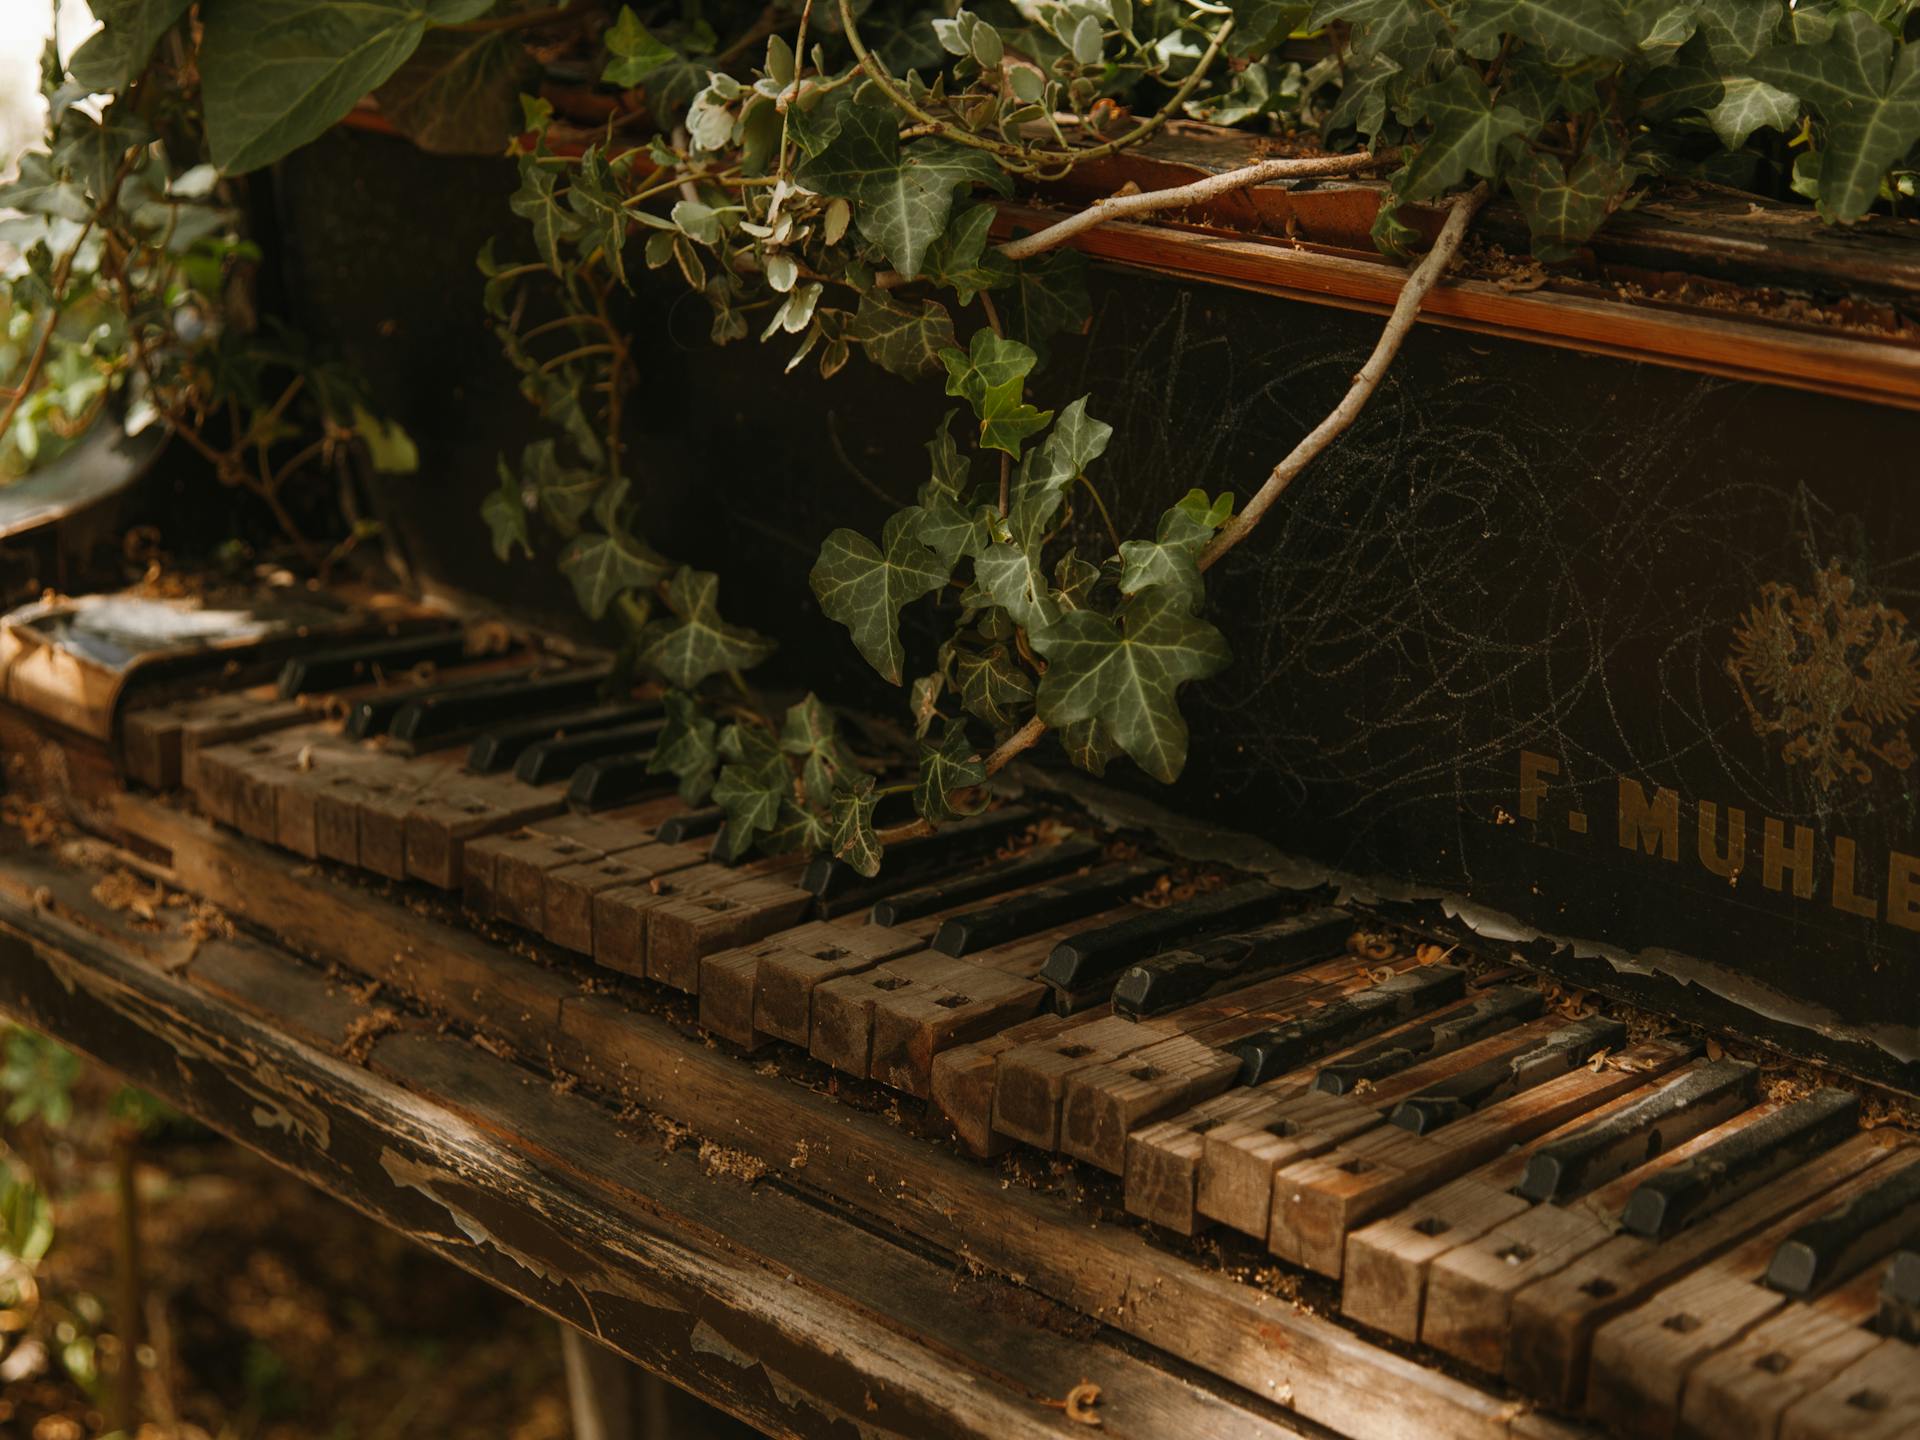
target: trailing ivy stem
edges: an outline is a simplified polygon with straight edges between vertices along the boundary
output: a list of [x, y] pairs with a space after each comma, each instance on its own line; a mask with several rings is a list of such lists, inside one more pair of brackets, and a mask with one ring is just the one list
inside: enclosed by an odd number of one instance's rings
[[1035, 169], [1051, 165], [1069, 168], [1081, 162], [1118, 153], [1149, 138], [1177, 113], [1212, 68], [1235, 26], [1231, 16], [1215, 31], [1205, 52], [1192, 70], [1162, 106], [1146, 120], [1117, 138], [1083, 150], [1041, 151], [975, 134], [928, 112], [894, 82], [862, 40], [850, 0], [838, 0], [843, 31], [861, 69], [894, 106], [944, 138], [965, 146], [988, 151]]
[[1111, 221], [1202, 204], [1247, 187], [1271, 181], [1343, 175], [1397, 163], [1400, 153], [1396, 148], [1370, 154], [1271, 159], [1207, 177], [1187, 185], [1100, 199], [1080, 212], [1034, 233], [1000, 245], [997, 252], [1006, 259], [1020, 261], [1047, 251], [1088, 230]]
[[1247, 536], [1291, 482], [1357, 418], [1377, 388], [1413, 326], [1420, 307], [1450, 265], [1458, 251], [1469, 224], [1489, 195], [1484, 181], [1455, 201], [1433, 246], [1408, 275], [1382, 334], [1341, 401], [1274, 469], [1247, 505], [1222, 528], [1198, 559], [1198, 568], [1204, 572]]
[[1037, 743], [1047, 732], [1048, 726], [1037, 715], [1031, 718], [988, 756], [985, 767], [988, 775], [996, 774], [1017, 756]]

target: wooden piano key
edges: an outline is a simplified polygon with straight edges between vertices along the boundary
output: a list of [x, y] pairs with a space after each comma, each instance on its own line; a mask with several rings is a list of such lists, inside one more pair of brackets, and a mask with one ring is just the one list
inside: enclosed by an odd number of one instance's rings
[[1040, 978], [1067, 997], [1109, 996], [1119, 975], [1128, 965], [1175, 944], [1182, 944], [1226, 931], [1252, 928], [1298, 905], [1294, 894], [1262, 880], [1248, 880], [1159, 908], [1141, 911], [1080, 933], [1056, 946], [1041, 969]]
[[1546, 1018], [1464, 1044], [1460, 1049], [1422, 1060], [1399, 1074], [1380, 1078], [1363, 1094], [1331, 1095], [1309, 1086], [1306, 1071], [1248, 1090], [1264, 1098], [1260, 1107], [1244, 1109], [1228, 1123], [1210, 1130], [1204, 1139], [1194, 1181], [1195, 1205], [1201, 1215], [1265, 1240], [1271, 1231], [1275, 1175], [1279, 1170], [1325, 1152], [1386, 1124], [1387, 1113], [1400, 1099], [1481, 1064], [1519, 1053], [1552, 1034], [1558, 1022]]
[[1090, 867], [1101, 858], [1101, 848], [1090, 841], [1075, 839], [1038, 847], [1001, 862], [981, 862], [964, 871], [935, 882], [882, 897], [873, 905], [872, 918], [878, 924], [891, 926], [943, 914], [982, 899], [1010, 893]]
[[656, 702], [639, 701], [604, 704], [557, 714], [550, 714], [490, 724], [472, 737], [467, 753], [467, 768], [478, 775], [511, 770], [524, 752], [537, 742], [640, 723], [658, 718], [662, 707]]
[[[863, 1076], [896, 1074], [901, 1089], [916, 1083], [911, 1051], [917, 1022], [923, 1020], [927, 1044], [933, 1044], [943, 1003], [969, 1016], [947, 1038], [949, 1043], [970, 1039], [1035, 1015], [1042, 1008], [1047, 992], [1037, 981], [925, 950], [825, 983], [814, 990], [810, 1054], [844, 1072]], [[876, 1055], [876, 1023], [881, 1004], [912, 996], [906, 1008], [889, 1004], [891, 1056]], [[1030, 969], [1037, 969], [1044, 954], [1034, 953]], [[930, 1075], [932, 1052], [926, 1054], [926, 1072]]]
[[1759, 1282], [1778, 1245], [1796, 1229], [1878, 1185], [1907, 1157], [1891, 1156], [1881, 1164], [1788, 1213], [1597, 1330], [1591, 1344], [1586, 1412], [1622, 1433], [1664, 1438], [1675, 1433], [1688, 1374], [1695, 1364], [1788, 1305], [1787, 1297]]
[[1885, 1339], [1814, 1391], [1788, 1408], [1780, 1419], [1779, 1440], [1909, 1440], [1920, 1431], [1920, 1369], [1913, 1347], [1900, 1340]]
[[1855, 1273], [1862, 1266], [1920, 1237], [1920, 1165], [1911, 1165], [1892, 1174], [1882, 1174], [1850, 1203], [1818, 1216], [1782, 1240], [1767, 1269], [1765, 1279], [1769, 1287], [1789, 1297], [1808, 1298]]
[[722, 827], [726, 814], [718, 805], [695, 809], [684, 809], [661, 823], [655, 835], [661, 843], [678, 844], [704, 838], [711, 840]]
[[933, 1063], [943, 1051], [1030, 1018], [1045, 1008], [1046, 988], [1019, 976], [975, 967], [973, 972], [943, 982], [916, 985], [908, 991], [887, 997], [874, 1009], [870, 1078], [923, 1099], [930, 1095]]
[[350, 774], [333, 772], [311, 789], [315, 843], [319, 858], [355, 867], [359, 866], [359, 805], [367, 793], [364, 784]]
[[930, 1097], [964, 1145], [978, 1156], [999, 1154], [1013, 1142], [992, 1127], [998, 1056], [1023, 1046], [1044, 1044], [1055, 1039], [1065, 1030], [1099, 1022], [1106, 1017], [1099, 1008], [1073, 1016], [1047, 1013], [1009, 1027], [996, 1035], [945, 1050], [935, 1057], [930, 1078]]
[[[752, 1023], [757, 1030], [805, 1048], [811, 1043], [813, 993], [822, 984], [839, 976], [856, 973], [923, 948], [930, 931], [923, 925], [888, 926], [867, 923], [853, 916], [805, 924], [744, 949], [753, 962], [750, 990]], [[704, 1007], [706, 969], [703, 963], [702, 994]]]
[[1831, 1086], [1772, 1114], [1762, 1123], [1741, 1132], [1705, 1161], [1664, 1171], [1636, 1190], [1621, 1219], [1626, 1231], [1651, 1238], [1670, 1237], [1691, 1221], [1829, 1148], [1850, 1135], [1856, 1127], [1859, 1108], [1857, 1095]]
[[1313, 1089], [1327, 1094], [1345, 1094], [1406, 1070], [1428, 1058], [1457, 1051], [1468, 1044], [1538, 1017], [1544, 1007], [1544, 995], [1537, 989], [1495, 985], [1476, 994], [1467, 1001], [1356, 1047], [1351, 1053], [1321, 1065], [1313, 1078]]
[[772, 862], [753, 862], [742, 868], [755, 873], [738, 873], [714, 881], [710, 887], [696, 892], [684, 879], [702, 873], [701, 869], [677, 872], [666, 881], [680, 891], [652, 910], [645, 929], [647, 977], [686, 993], [697, 993], [700, 963], [704, 956], [759, 940], [799, 922], [813, 903], [812, 895], [795, 884], [799, 871], [798, 861], [780, 860]]
[[1534, 1049], [1504, 1061], [1493, 1060], [1401, 1101], [1390, 1118], [1394, 1125], [1417, 1135], [1426, 1135], [1466, 1117], [1499, 1100], [1514, 1095], [1587, 1062], [1589, 1057], [1610, 1050], [1626, 1041], [1625, 1025], [1615, 1020], [1595, 1017], [1570, 1023], [1546, 1038]]
[[594, 898], [604, 891], [623, 886], [636, 886], [705, 863], [705, 852], [693, 845], [668, 845], [651, 842], [543, 871], [540, 931], [553, 943], [585, 955], [592, 955]]
[[[1652, 1041], [1633, 1047], [1618, 1058], [1622, 1067], [1584, 1068], [1532, 1085], [1425, 1136], [1390, 1125], [1366, 1133], [1330, 1151], [1276, 1172], [1268, 1247], [1283, 1258], [1338, 1279], [1342, 1271], [1347, 1234], [1425, 1190], [1453, 1178], [1506, 1149], [1560, 1125], [1674, 1067], [1686, 1058], [1690, 1047], [1670, 1041]], [[1577, 1036], [1581, 1021], [1565, 1032]]]
[[543, 712], [553, 714], [592, 706], [611, 672], [602, 664], [416, 698], [394, 714], [387, 730], [391, 738], [417, 752], [466, 739], [483, 726]]
[[648, 759], [665, 724], [662, 720], [652, 719], [543, 739], [526, 747], [513, 766], [515, 778], [526, 784], [539, 785], [568, 781], [586, 764], [612, 758], [640, 756]]
[[257, 687], [234, 693], [209, 696], [130, 710], [121, 722], [121, 756], [128, 776], [158, 791], [178, 789], [186, 780], [188, 757], [202, 750], [311, 721], [313, 713], [297, 703], [278, 700], [270, 689]]
[[1886, 1271], [1880, 1290], [1879, 1311], [1875, 1324], [1879, 1333], [1910, 1342], [1920, 1342], [1920, 1251], [1905, 1250], [1894, 1256]]
[[1134, 1019], [1148, 1018], [1215, 995], [1343, 953], [1354, 924], [1350, 913], [1335, 907], [1320, 907], [1267, 924], [1168, 950], [1123, 968], [1113, 985], [1111, 999], [1117, 1013]]
[[1163, 1227], [1190, 1236], [1204, 1224], [1196, 1209], [1197, 1174], [1206, 1134], [1243, 1116], [1261, 1113], [1276, 1101], [1265, 1089], [1238, 1088], [1209, 1098], [1177, 1115], [1142, 1126], [1128, 1136], [1124, 1194], [1127, 1211]]
[[678, 809], [678, 801], [667, 799], [587, 818], [566, 812], [532, 822], [509, 834], [484, 837], [469, 844], [463, 855], [463, 902], [476, 913], [507, 919], [537, 933], [544, 933], [546, 876], [557, 869], [587, 863], [653, 843], [656, 826]]
[[1790, 1304], [1740, 1338], [1699, 1362], [1688, 1375], [1681, 1405], [1680, 1432], [1697, 1437], [1775, 1436], [1784, 1410], [1871, 1351], [1881, 1340], [1868, 1325], [1874, 1316], [1881, 1274], [1870, 1267], [1846, 1284], [1810, 1302]]
[[353, 644], [318, 648], [288, 659], [280, 670], [276, 693], [290, 699], [306, 694], [347, 689], [405, 675], [421, 665], [456, 666], [467, 658], [468, 638], [464, 628], [447, 626]]
[[1330, 1004], [1243, 1038], [1235, 1045], [1243, 1084], [1260, 1084], [1297, 1069], [1315, 1059], [1397, 1025], [1418, 1014], [1458, 999], [1465, 993], [1466, 973], [1456, 966], [1436, 965], [1408, 970]]
[[524, 655], [510, 657], [481, 660], [444, 675], [429, 683], [392, 685], [362, 696], [351, 704], [344, 726], [346, 736], [360, 741], [387, 733], [396, 715], [415, 702], [479, 691], [504, 681], [530, 679], [538, 674], [541, 667]]
[[426, 775], [398, 775], [389, 770], [363, 780], [356, 808], [359, 833], [359, 867], [397, 881], [406, 878], [406, 819], [419, 800], [421, 788], [431, 781]]
[[1035, 887], [1012, 899], [1002, 899], [993, 904], [961, 913], [945, 919], [934, 937], [933, 948], [951, 956], [962, 956], [1016, 940], [1100, 913], [1147, 891], [1168, 866], [1161, 860], [1134, 860], [1102, 867], [1072, 878]]
[[879, 876], [863, 877], [837, 858], [825, 855], [815, 856], [802, 873], [800, 884], [817, 898], [820, 918], [831, 918], [866, 909], [879, 900], [962, 870], [974, 870], [1039, 819], [1039, 812], [1025, 806], [1007, 806], [940, 826], [934, 833], [890, 844]]
[[[993, 1113], [993, 1126], [1007, 1136], [1050, 1150], [1059, 1148], [1060, 1111], [1068, 1076], [1090, 1064], [1114, 1061], [1180, 1030], [1187, 1023], [1205, 1023], [1222, 1013], [1218, 996], [1193, 1008], [1138, 1022], [1111, 1015], [1097, 1018], [1082, 1026], [1068, 1026], [1049, 1039], [1008, 1050], [997, 1056]], [[1259, 982], [1262, 987], [1281, 986], [1281, 990], [1261, 990], [1278, 1005], [1290, 995], [1293, 1003], [1303, 1008], [1317, 998], [1331, 998], [1374, 983], [1348, 956], [1314, 965], [1278, 980]]]
[[544, 793], [491, 777], [458, 775], [419, 799], [404, 819], [406, 874], [442, 889], [461, 888], [463, 849], [473, 840], [563, 813], [563, 798], [554, 790]]
[[328, 727], [305, 727], [292, 733], [311, 738], [295, 753], [293, 766], [282, 777], [276, 791], [275, 841], [278, 845], [310, 859], [323, 858], [358, 866], [357, 792], [348, 797], [356, 779], [379, 769], [385, 758], [341, 739]]
[[[1603, 1244], [1617, 1231], [1618, 1218], [1642, 1172], [1635, 1170], [1567, 1204], [1568, 1196], [1533, 1206], [1460, 1243], [1435, 1260], [1428, 1271], [1425, 1311], [1419, 1330], [1420, 1340], [1488, 1373], [1498, 1373], [1504, 1364], [1512, 1297], [1534, 1281], [1554, 1273]], [[1562, 1131], [1562, 1139], [1532, 1148], [1527, 1173], [1558, 1146], [1580, 1143], [1596, 1129], [1645, 1127], [1648, 1110], [1665, 1108], [1674, 1094], [1685, 1094], [1709, 1067], [1701, 1065], [1647, 1094], [1634, 1095], [1605, 1114]], [[1691, 1157], [1727, 1136], [1721, 1125], [1738, 1122], [1710, 1099], [1665, 1119], [1665, 1151], [1652, 1164], [1666, 1166]], [[1524, 1183], [1515, 1189], [1519, 1199], [1538, 1201], [1526, 1193]]]
[[655, 773], [651, 768], [651, 746], [644, 753], [628, 753], [586, 762], [575, 770], [568, 784], [567, 796], [569, 807], [578, 813], [591, 814], [633, 804], [649, 797], [671, 792], [677, 783], [671, 774]]
[[[1891, 1135], [1861, 1132], [1698, 1218], [1664, 1241], [1620, 1233], [1552, 1275], [1535, 1282], [1513, 1296], [1507, 1355], [1502, 1371], [1509, 1380], [1539, 1398], [1560, 1406], [1578, 1403], [1586, 1393], [1588, 1349], [1592, 1336], [1603, 1324], [1649, 1297], [1665, 1284], [1728, 1249], [1780, 1216], [1827, 1193], [1886, 1158], [1893, 1143]], [[1717, 1146], [1706, 1149], [1690, 1163], [1711, 1162]], [[1729, 1144], [1739, 1149], [1737, 1134]]]

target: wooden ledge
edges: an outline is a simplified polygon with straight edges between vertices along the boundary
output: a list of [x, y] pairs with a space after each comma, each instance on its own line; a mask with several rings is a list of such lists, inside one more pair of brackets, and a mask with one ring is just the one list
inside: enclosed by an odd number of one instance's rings
[[[244, 920], [271, 925], [295, 950], [386, 986], [389, 1005], [417, 1005], [488, 1047], [411, 1027], [368, 1036], [367, 1009], [282, 950], [249, 941], [203, 947], [189, 960], [92, 900], [93, 873], [63, 868], [38, 851], [0, 863], [0, 926], [33, 946], [35, 964], [0, 963], [0, 1007], [98, 1055], [248, 1143], [567, 1319], [661, 1373], [688, 1363], [715, 1403], [762, 1424], [797, 1386], [807, 1423], [780, 1409], [777, 1428], [811, 1434], [841, 1417], [905, 1433], [1021, 1433], [1061, 1421], [1038, 1403], [1089, 1377], [1104, 1387], [1109, 1432], [1278, 1435], [1294, 1415], [1358, 1438], [1577, 1434], [1517, 1403], [1386, 1351], [1337, 1324], [1172, 1254], [1125, 1226], [1087, 1225], [1087, 1213], [1052, 1195], [1004, 1186], [998, 1172], [681, 1034], [671, 1023], [559, 973], [153, 801], [121, 794], [101, 820], [161, 862], [160, 874]], [[585, 1091], [561, 1094], [505, 1054], [633, 1103], [719, 1147], [720, 1164], [764, 1175], [755, 1183], [703, 1180], [687, 1150], [661, 1158], [642, 1124], [623, 1123]], [[1061, 1307], [1107, 1329], [1071, 1342], [1003, 1313], [983, 1322], [942, 1290], [960, 1272], [1011, 1277], [1030, 1305]], [[881, 1401], [888, 1422], [844, 1410], [856, 1382]], [[755, 1276], [768, 1269], [797, 1277], [784, 1311]], [[328, 1053], [351, 1033], [363, 1038], [364, 1070]], [[954, 1385], [977, 1398], [934, 1425], [925, 1407], [949, 1405]], [[1137, 1359], [1100, 1337], [1112, 1331], [1152, 1348]], [[1148, 1416], [1151, 1424], [1122, 1423], [1121, 1395]], [[668, 1340], [641, 1334], [671, 1308]], [[948, 1357], [948, 1372], [916, 1359], [923, 1348]], [[834, 1355], [799, 1361], [831, 1336]]]

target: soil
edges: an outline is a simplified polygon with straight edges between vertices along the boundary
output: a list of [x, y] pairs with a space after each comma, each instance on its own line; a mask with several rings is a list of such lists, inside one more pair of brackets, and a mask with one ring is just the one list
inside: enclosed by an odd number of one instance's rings
[[[140, 1143], [141, 1239], [149, 1334], [142, 1440], [387, 1440], [418, 1436], [564, 1440], [570, 1431], [558, 1331], [551, 1321], [287, 1175], [250, 1152], [174, 1120]], [[90, 1440], [106, 1434], [119, 1347], [105, 1312], [112, 1305], [118, 1209], [110, 1150], [109, 1093], [90, 1080], [78, 1100], [79, 1119], [55, 1136], [17, 1147], [54, 1175], [56, 1239], [37, 1272], [38, 1301], [0, 1313], [0, 1436], [7, 1440]], [[71, 1372], [85, 1372], [86, 1338], [93, 1337], [101, 1376], [91, 1392]]]

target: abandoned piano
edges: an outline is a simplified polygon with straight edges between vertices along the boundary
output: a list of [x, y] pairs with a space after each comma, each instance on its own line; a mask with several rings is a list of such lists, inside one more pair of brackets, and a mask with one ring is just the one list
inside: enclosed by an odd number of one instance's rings
[[[393, 528], [418, 536], [432, 599], [352, 589], [54, 598], [13, 614], [0, 641], [13, 832], [0, 880], [0, 1004], [612, 1347], [775, 1433], [1016, 1436], [1099, 1426], [1112, 1435], [1906, 1437], [1920, 1420], [1920, 866], [1908, 725], [1920, 696], [1911, 464], [1920, 438], [1920, 260], [1910, 239], [1802, 235], [1754, 275], [1740, 237], [1784, 218], [1727, 214], [1699, 195], [1610, 227], [1590, 279], [1468, 280], [1443, 288], [1390, 393], [1266, 536], [1223, 568], [1238, 669], [1195, 697], [1194, 765], [1171, 795], [1021, 764], [982, 815], [894, 845], [874, 881], [828, 859], [714, 859], [718, 811], [684, 805], [647, 762], [662, 710], [646, 688], [610, 694], [608, 659], [471, 575], [431, 574], [438, 494], [397, 500]], [[1111, 261], [1079, 366], [1094, 387], [1136, 394], [1119, 427], [1133, 510], [1158, 504], [1165, 472], [1201, 464], [1240, 482], [1344, 377], [1388, 282], [1349, 216], [1358, 185], [1254, 192], [1277, 211], [1089, 231], [1084, 244]], [[763, 508], [713, 563], [742, 576], [805, 564], [781, 534], [825, 531], [817, 485], [752, 464], [768, 443], [720, 400], [757, 359], [689, 354], [679, 444]], [[1157, 397], [1129, 378], [1128, 355], [1150, 343], [1174, 356]], [[314, 289], [377, 287], [376, 257]], [[124, 874], [146, 902], [109, 905], [101, 881]], [[1831, 291], [1845, 272], [1846, 308], [1775, 301]]]

